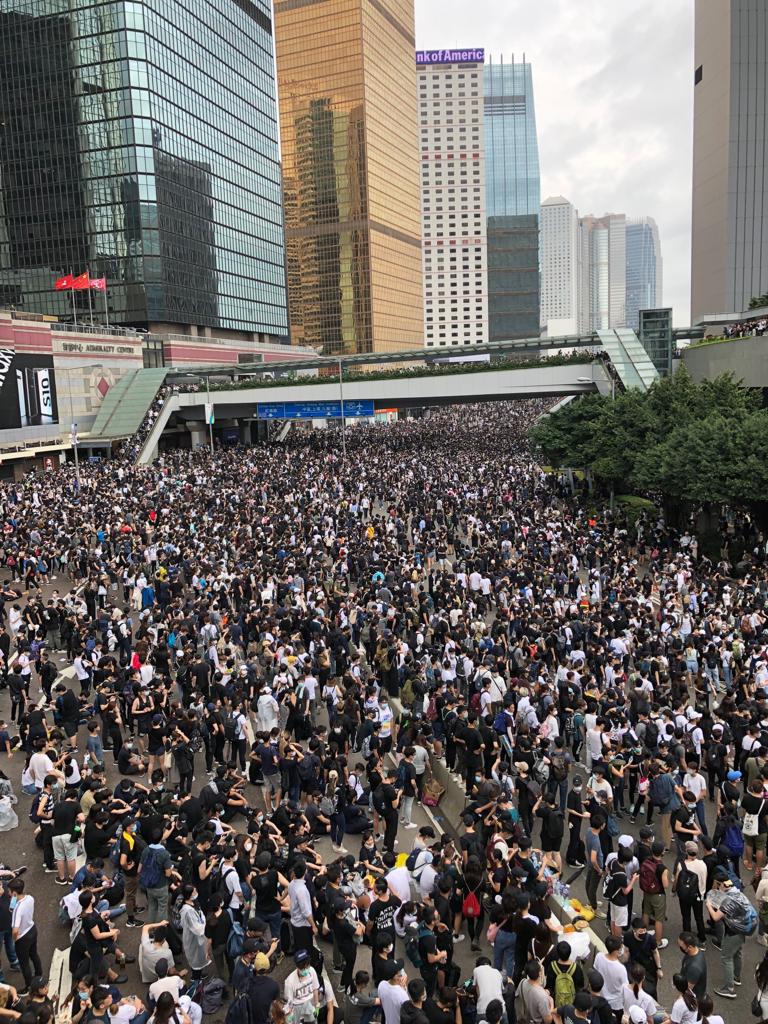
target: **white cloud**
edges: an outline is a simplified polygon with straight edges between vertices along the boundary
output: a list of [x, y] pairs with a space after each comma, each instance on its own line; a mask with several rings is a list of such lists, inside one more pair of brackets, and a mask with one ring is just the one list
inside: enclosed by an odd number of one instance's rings
[[487, 54], [526, 57], [532, 64], [540, 156], [542, 199], [562, 193], [578, 207], [580, 213], [624, 212], [629, 216], [653, 216], [658, 223], [664, 262], [664, 304], [674, 306], [676, 326], [688, 325], [690, 318], [690, 239], [693, 77], [693, 4], [680, 0], [475, 0], [470, 3], [453, 0], [416, 0], [417, 47], [422, 48], [485, 46]]

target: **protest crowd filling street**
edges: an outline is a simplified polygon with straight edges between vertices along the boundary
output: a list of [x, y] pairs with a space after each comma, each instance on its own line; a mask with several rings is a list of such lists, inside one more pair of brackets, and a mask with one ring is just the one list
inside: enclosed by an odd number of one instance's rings
[[[747, 517], [723, 518], [720, 554], [709, 558], [692, 525], [674, 530], [650, 510], [631, 523], [538, 465], [525, 438], [548, 402], [524, 401], [433, 410], [423, 419], [348, 428], [344, 461], [338, 430], [293, 433], [284, 443], [252, 448], [165, 452], [155, 465], [136, 467], [128, 456], [82, 467], [79, 489], [71, 466], [2, 486], [0, 697], [1, 962], [0, 1015], [30, 1024], [52, 1021], [199, 1024], [204, 1016], [238, 1024], [371, 1024], [551, 1024], [697, 1024], [749, 1019], [768, 1020], [768, 869], [768, 658], [766, 541]], [[72, 990], [56, 992], [48, 982], [55, 949], [65, 950]], [[746, 572], [732, 565], [738, 547], [751, 556]]]

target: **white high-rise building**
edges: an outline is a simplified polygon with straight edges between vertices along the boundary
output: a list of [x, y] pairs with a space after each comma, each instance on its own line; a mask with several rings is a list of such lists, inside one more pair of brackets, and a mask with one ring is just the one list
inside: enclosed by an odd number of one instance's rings
[[587, 305], [582, 298], [583, 281], [582, 244], [578, 213], [574, 205], [562, 196], [547, 198], [541, 205], [540, 261], [541, 265], [541, 330], [551, 337], [581, 334], [589, 330], [589, 319], [586, 313]]
[[418, 51], [416, 55], [420, 127], [425, 333], [426, 347], [441, 348], [483, 343], [488, 340], [486, 199], [483, 102], [483, 73], [484, 51], [480, 49]]
[[626, 218], [624, 214], [607, 214], [599, 218], [589, 216], [581, 219], [582, 229], [588, 232], [589, 240], [588, 246], [590, 263], [589, 278], [589, 307], [590, 329], [595, 330], [626, 326]]

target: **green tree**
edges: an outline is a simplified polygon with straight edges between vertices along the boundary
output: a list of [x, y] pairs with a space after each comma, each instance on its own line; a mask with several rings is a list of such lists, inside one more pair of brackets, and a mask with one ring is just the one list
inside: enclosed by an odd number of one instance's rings
[[659, 380], [645, 393], [635, 390], [618, 393], [613, 401], [596, 395], [572, 403], [541, 421], [530, 437], [553, 467], [588, 467], [596, 479], [606, 485], [626, 487], [662, 495], [667, 516], [673, 521], [693, 507], [705, 502], [753, 504], [764, 502], [768, 491], [768, 412], [760, 407], [760, 392], [740, 386], [729, 374], [697, 385], [683, 367], [673, 376]]

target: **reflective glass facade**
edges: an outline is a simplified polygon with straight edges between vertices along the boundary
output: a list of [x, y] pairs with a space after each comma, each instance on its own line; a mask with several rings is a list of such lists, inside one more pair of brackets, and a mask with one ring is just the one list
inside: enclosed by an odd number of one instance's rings
[[626, 326], [637, 331], [639, 324], [639, 310], [657, 308], [662, 301], [662, 264], [658, 228], [652, 217], [639, 220], [628, 220], [626, 226]]
[[488, 219], [488, 289], [489, 341], [539, 336], [539, 249], [538, 230], [540, 203], [540, 176], [531, 65], [513, 60], [508, 62], [503, 60], [486, 63], [484, 74], [484, 117], [486, 184], [486, 211]]
[[[53, 292], [53, 278], [89, 268], [93, 277], [107, 277], [110, 322], [140, 326], [156, 323], [286, 336], [287, 318], [277, 119], [270, 10], [268, 0], [118, 0], [100, 3], [77, 0], [0, 0], [0, 304], [66, 316], [71, 312], [71, 295]], [[75, 292], [82, 316], [88, 307], [88, 294]], [[93, 303], [103, 310], [103, 296], [94, 293]]]
[[420, 205], [413, 0], [275, 0], [275, 32], [279, 89], [289, 305], [292, 343], [319, 346], [327, 353], [379, 351], [424, 345]]

